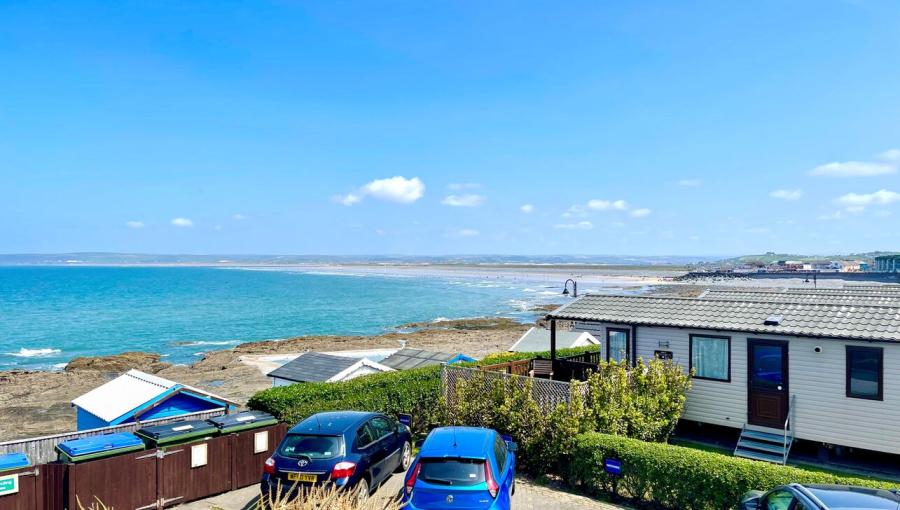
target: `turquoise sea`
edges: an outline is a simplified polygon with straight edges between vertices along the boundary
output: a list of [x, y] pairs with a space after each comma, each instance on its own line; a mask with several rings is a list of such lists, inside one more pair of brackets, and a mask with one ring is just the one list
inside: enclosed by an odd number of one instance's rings
[[232, 268], [168, 267], [0, 267], [0, 370], [21, 369], [58, 369], [74, 357], [117, 353], [134, 350], [160, 352], [166, 361], [183, 364], [198, 360], [204, 351], [224, 349], [242, 342], [314, 334], [377, 334], [410, 322], [485, 316], [508, 316], [531, 322], [535, 316], [529, 309], [534, 303], [561, 302], [559, 284], [499, 281], [482, 278], [419, 277], [364, 274], [336, 274], [308, 269], [259, 270]]

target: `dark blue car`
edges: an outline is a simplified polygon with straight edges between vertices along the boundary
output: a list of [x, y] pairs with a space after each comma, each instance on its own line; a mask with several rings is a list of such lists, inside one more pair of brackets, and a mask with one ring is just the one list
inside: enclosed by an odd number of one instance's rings
[[409, 467], [412, 455], [412, 448], [409, 428], [382, 414], [350, 411], [320, 413], [307, 418], [289, 430], [272, 457], [266, 461], [261, 486], [263, 494], [273, 499], [278, 493], [282, 498], [293, 496], [303, 488], [321, 484], [332, 483], [341, 488], [359, 488], [360, 498], [367, 498], [370, 492], [393, 473], [405, 470]]
[[445, 427], [432, 430], [422, 445], [419, 454], [408, 471], [404, 481], [403, 498], [406, 510], [443, 509], [508, 510], [515, 490], [515, 460], [516, 444], [505, 439], [493, 429], [469, 427]]

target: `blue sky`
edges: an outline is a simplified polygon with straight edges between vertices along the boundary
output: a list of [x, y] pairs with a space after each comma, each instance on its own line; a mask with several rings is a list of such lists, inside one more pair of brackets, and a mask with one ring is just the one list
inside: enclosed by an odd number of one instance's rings
[[768, 251], [823, 253], [900, 249], [900, 80], [900, 2], [859, 1], [649, 2], [24, 2], [0, 2], [0, 252], [118, 251], [164, 253], [404, 254], [733, 254]]

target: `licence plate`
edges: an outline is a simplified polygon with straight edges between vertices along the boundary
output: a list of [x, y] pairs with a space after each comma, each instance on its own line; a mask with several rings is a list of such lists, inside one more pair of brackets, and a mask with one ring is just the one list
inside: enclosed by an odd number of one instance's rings
[[288, 473], [288, 480], [293, 482], [297, 481], [302, 482], [315, 483], [317, 480], [317, 474], [299, 473]]

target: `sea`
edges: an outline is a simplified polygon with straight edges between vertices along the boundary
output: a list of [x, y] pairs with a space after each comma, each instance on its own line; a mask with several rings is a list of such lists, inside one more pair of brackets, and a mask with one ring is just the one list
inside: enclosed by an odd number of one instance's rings
[[537, 318], [536, 305], [562, 302], [561, 282], [493, 278], [338, 271], [319, 268], [9, 266], [0, 268], [0, 371], [18, 369], [60, 370], [74, 357], [116, 354], [129, 351], [159, 352], [167, 362], [187, 364], [198, 360], [208, 351], [226, 349], [242, 342], [324, 334], [347, 335], [369, 335], [393, 331], [407, 323], [478, 317], [508, 317], [527, 323]]

